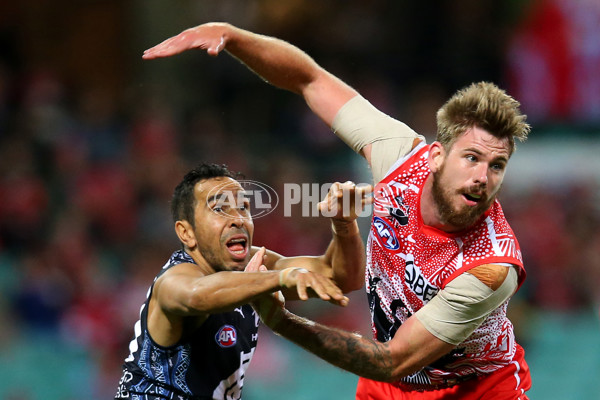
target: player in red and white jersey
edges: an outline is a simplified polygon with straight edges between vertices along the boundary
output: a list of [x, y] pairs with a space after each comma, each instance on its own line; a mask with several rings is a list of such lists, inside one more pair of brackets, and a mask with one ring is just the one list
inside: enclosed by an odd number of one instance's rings
[[496, 199], [516, 139], [525, 140], [530, 129], [519, 109], [519, 103], [496, 86], [485, 82], [474, 84], [457, 92], [437, 113], [438, 133], [436, 141], [430, 144], [406, 125], [380, 112], [348, 85], [322, 68], [306, 54], [287, 42], [249, 32], [224, 23], [210, 23], [189, 29], [146, 51], [144, 58], [149, 59], [173, 55], [189, 49], [204, 49], [212, 56], [225, 50], [272, 85], [302, 95], [312, 110], [343, 140], [369, 162], [375, 185], [375, 204], [367, 251], [366, 287], [370, 302], [375, 340], [318, 324], [290, 313], [277, 297], [266, 296], [254, 305], [263, 320], [271, 329], [329, 362], [360, 376], [356, 399], [526, 399], [531, 380], [522, 347], [515, 343], [512, 325], [506, 316], [507, 303], [525, 277], [518, 243]]

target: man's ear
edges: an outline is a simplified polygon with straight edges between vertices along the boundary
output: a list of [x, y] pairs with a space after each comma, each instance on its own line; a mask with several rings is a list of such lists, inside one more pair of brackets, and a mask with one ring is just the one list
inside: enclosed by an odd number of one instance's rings
[[195, 247], [197, 243], [193, 227], [191, 225], [188, 221], [184, 220], [178, 220], [175, 224], [175, 230], [177, 235], [179, 239], [186, 247], [191, 249]]
[[443, 164], [446, 156], [446, 152], [445, 149], [441, 143], [436, 141], [431, 144], [428, 159], [430, 170], [434, 173], [438, 172]]

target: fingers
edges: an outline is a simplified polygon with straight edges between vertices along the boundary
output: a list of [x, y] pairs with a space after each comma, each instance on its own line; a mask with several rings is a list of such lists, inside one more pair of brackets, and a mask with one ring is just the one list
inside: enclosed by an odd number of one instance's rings
[[337, 182], [332, 184], [325, 198], [318, 204], [318, 208], [322, 215], [331, 218], [349, 221], [353, 221], [362, 213], [366, 206], [372, 204], [373, 200], [372, 196], [370, 196], [374, 188], [370, 185], [363, 185], [357, 186], [353, 181], [347, 181], [343, 183]]
[[142, 58], [145, 59], [150, 59], [162, 57], [166, 57], [177, 53], [184, 50], [176, 51], [181, 46], [177, 46], [177, 41], [181, 40], [183, 33], [178, 35], [170, 38], [144, 51]]
[[311, 272], [301, 268], [290, 268], [282, 271], [283, 282], [282, 286], [289, 288], [295, 286], [299, 299], [306, 300], [311, 297], [317, 296], [323, 300], [331, 302], [335, 304], [344, 306], [348, 304], [348, 298], [344, 296], [340, 288], [330, 279], [320, 274]]
[[247, 272], [259, 272], [267, 271], [267, 268], [263, 265], [266, 251], [265, 247], [263, 246], [256, 252], [250, 260], [246, 267], [244, 271]]
[[177, 35], [165, 40], [157, 45], [144, 51], [142, 59], [152, 59], [171, 56], [192, 49], [206, 49], [208, 54], [212, 56], [216, 56], [224, 49], [226, 44], [225, 33], [225, 28], [218, 24], [206, 24], [191, 28], [186, 30]]

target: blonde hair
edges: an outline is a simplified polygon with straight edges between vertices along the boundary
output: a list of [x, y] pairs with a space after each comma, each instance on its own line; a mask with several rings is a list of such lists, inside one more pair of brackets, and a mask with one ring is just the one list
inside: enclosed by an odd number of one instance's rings
[[502, 139], [508, 139], [510, 155], [515, 151], [515, 138], [522, 142], [525, 141], [530, 131], [530, 126], [526, 121], [526, 115], [522, 114], [519, 108], [520, 103], [494, 84], [487, 82], [479, 82], [462, 89], [453, 95], [437, 112], [437, 140], [443, 145], [446, 150], [450, 149], [456, 140], [470, 128], [475, 126], [485, 130], [496, 137]]

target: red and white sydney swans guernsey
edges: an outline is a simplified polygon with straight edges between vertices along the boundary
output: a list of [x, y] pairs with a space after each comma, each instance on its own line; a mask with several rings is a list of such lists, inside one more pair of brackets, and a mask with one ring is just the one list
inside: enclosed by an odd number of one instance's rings
[[[423, 224], [420, 213], [420, 195], [426, 179], [430, 172], [427, 159], [430, 146], [422, 143], [395, 164], [392, 171], [376, 186], [373, 218], [367, 246], [367, 268], [366, 285], [372, 317], [374, 337], [380, 341], [387, 341], [391, 339], [400, 325], [429, 301], [440, 289], [460, 274], [479, 265], [493, 263], [510, 263], [520, 267], [519, 286], [525, 277], [519, 245], [497, 199], [473, 229], [457, 234], [450, 234]], [[469, 376], [488, 374], [509, 364], [513, 360], [516, 350], [512, 323], [506, 317], [507, 302], [493, 311], [480, 327], [476, 330], [450, 354], [437, 362], [402, 380], [405, 384], [434, 385]]]

